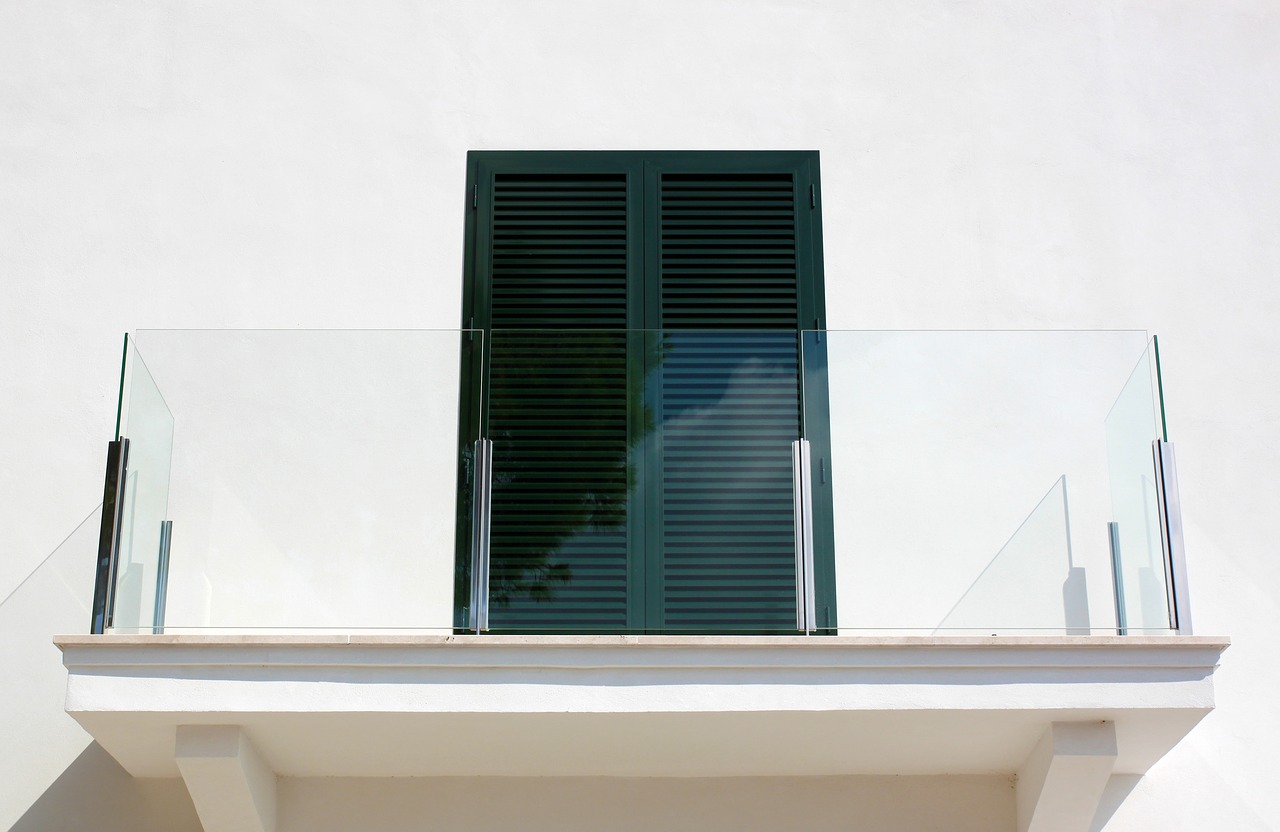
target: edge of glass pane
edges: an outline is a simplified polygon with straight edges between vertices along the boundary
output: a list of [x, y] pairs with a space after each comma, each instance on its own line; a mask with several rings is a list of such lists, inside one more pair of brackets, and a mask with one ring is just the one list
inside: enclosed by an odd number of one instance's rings
[[878, 327], [827, 327], [823, 328], [803, 327], [799, 332], [838, 333], [880, 333], [903, 334], [931, 334], [958, 333], [983, 335], [1000, 333], [1007, 334], [1030, 334], [1034, 335], [1061, 334], [1140, 334], [1145, 337], [1149, 334], [1148, 330], [1137, 328], [950, 328], [904, 328], [898, 329]]
[[129, 334], [125, 332], [122, 353], [119, 386], [118, 385], [117, 408], [114, 436], [115, 440], [119, 440], [121, 433], [121, 426], [123, 407], [124, 394], [129, 345]]
[[1160, 423], [1161, 437], [1165, 442], [1169, 442], [1168, 435], [1165, 402], [1163, 387], [1163, 381], [1158, 336], [1153, 334], [1152, 341], [1155, 364], [1157, 403]]

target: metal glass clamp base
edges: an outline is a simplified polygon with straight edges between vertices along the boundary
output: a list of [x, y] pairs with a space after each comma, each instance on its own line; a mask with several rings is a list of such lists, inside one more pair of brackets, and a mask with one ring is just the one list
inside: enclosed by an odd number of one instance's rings
[[796, 629], [807, 634], [816, 631], [816, 597], [814, 572], [813, 499], [812, 492], [810, 443], [804, 439], [796, 439], [792, 445], [795, 540], [796, 592]]
[[471, 574], [471, 600], [469, 611], [468, 628], [478, 633], [489, 630], [490, 517], [491, 512], [492, 458], [493, 442], [487, 439], [477, 439], [474, 446], [474, 470], [472, 511]]

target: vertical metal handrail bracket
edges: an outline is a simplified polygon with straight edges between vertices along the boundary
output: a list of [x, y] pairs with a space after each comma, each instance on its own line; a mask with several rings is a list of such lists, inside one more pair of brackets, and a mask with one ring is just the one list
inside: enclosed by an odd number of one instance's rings
[[471, 554], [471, 598], [469, 620], [469, 628], [477, 633], [489, 630], [490, 515], [492, 476], [492, 440], [482, 438], [475, 441], [474, 450], [473, 507]]
[[156, 585], [154, 604], [153, 629], [153, 634], [163, 634], [164, 630], [170, 553], [172, 538], [172, 520], [163, 520], [161, 524], [159, 548], [157, 564]]
[[1192, 635], [1192, 626], [1183, 535], [1183, 528], [1174, 451], [1172, 444], [1162, 439], [1155, 439], [1153, 443], [1153, 453], [1162, 542], [1165, 561], [1166, 586], [1170, 615], [1170, 626], [1181, 635]]
[[1127, 613], [1124, 596], [1124, 588], [1120, 547], [1119, 524], [1115, 522], [1108, 522], [1107, 526], [1109, 547], [1111, 559], [1112, 581], [1115, 615], [1118, 635], [1127, 635]]
[[91, 634], [104, 634], [112, 625], [114, 596], [124, 502], [124, 487], [126, 482], [129, 445], [129, 439], [122, 437], [109, 443], [107, 457], [98, 554], [96, 563], [93, 604], [91, 614]]
[[802, 438], [792, 442], [794, 518], [795, 529], [796, 591], [796, 629], [807, 634], [816, 631], [816, 597], [814, 575], [814, 549], [810, 442]]

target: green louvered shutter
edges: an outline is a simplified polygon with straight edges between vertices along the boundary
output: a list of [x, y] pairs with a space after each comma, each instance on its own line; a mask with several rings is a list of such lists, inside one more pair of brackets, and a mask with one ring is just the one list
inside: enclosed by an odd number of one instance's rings
[[802, 402], [797, 331], [821, 321], [821, 280], [812, 185], [816, 153], [473, 153], [474, 206], [468, 228], [473, 241], [463, 319], [488, 331], [487, 365], [463, 400], [485, 413], [482, 430], [494, 442], [490, 625], [495, 630], [555, 632], [786, 632], [795, 628], [795, 576], [791, 442], [800, 435]]
[[489, 269], [490, 274], [488, 435], [494, 444], [491, 544], [491, 626], [495, 629], [554, 631], [622, 631], [629, 627], [627, 499], [633, 478], [628, 437], [627, 341], [629, 233], [627, 173], [494, 173], [491, 179]]
[[660, 371], [661, 432], [659, 524], [661, 540], [661, 627], [674, 631], [783, 631], [795, 628], [795, 565], [791, 459], [791, 442], [801, 435], [797, 335], [799, 305], [796, 208], [798, 183], [793, 172], [659, 172], [657, 176], [657, 287], [660, 324], [666, 333], [667, 354]]

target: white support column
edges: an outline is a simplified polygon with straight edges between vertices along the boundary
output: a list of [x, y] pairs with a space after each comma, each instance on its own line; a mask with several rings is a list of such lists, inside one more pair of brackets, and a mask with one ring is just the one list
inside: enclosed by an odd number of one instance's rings
[[1112, 722], [1056, 722], [1051, 725], [1018, 771], [1016, 791], [1018, 832], [1087, 832], [1098, 807], [1117, 755], [1115, 727]]
[[274, 832], [276, 811], [276, 774], [258, 753], [239, 725], [179, 725], [177, 729], [175, 757], [204, 829], [208, 832]]

